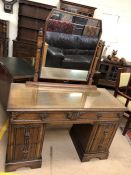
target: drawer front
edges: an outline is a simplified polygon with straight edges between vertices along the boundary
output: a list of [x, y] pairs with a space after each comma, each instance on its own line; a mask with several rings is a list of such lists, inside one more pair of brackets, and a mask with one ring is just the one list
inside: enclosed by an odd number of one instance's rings
[[121, 116], [120, 113], [106, 112], [75, 112], [72, 111], [68, 112], [45, 112], [35, 113], [31, 112], [29, 113], [21, 112], [15, 113], [15, 112], [11, 114], [12, 116], [12, 122], [23, 122], [23, 121], [35, 123], [36, 121], [40, 123], [59, 123], [63, 122], [70, 123], [85, 123], [89, 122], [104, 121], [117, 121], [119, 120]]
[[[54, 122], [71, 122], [75, 123], [79, 122], [84, 123], [98, 121], [115, 121], [119, 120], [120, 116], [120, 114], [118, 113], [106, 112], [102, 113], [98, 112], [56, 112], [50, 113], [52, 112], [46, 112], [48, 113], [41, 114], [41, 119], [42, 117], [43, 122], [47, 123]], [[43, 118], [42, 116], [43, 114]]]

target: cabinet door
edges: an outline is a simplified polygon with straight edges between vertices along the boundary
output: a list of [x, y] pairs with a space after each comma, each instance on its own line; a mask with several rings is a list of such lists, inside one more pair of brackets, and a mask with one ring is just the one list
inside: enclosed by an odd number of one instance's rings
[[107, 152], [109, 148], [115, 134], [116, 130], [118, 126], [118, 123], [113, 123], [114, 122], [110, 123], [103, 123], [102, 125], [102, 123], [98, 125], [95, 126], [95, 130], [94, 139], [92, 139], [92, 141], [90, 145], [87, 149], [86, 152], [92, 153], [101, 152]]
[[25, 124], [21, 125], [17, 124], [12, 124], [9, 129], [9, 135], [7, 151], [7, 161], [10, 162], [23, 161], [39, 159], [41, 158], [41, 154], [43, 141], [44, 133], [44, 126], [41, 124]]

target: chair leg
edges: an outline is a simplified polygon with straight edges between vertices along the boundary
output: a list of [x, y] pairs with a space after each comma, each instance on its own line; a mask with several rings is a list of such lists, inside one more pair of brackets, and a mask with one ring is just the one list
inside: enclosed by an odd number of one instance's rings
[[131, 122], [131, 111], [129, 114], [129, 117], [127, 121], [126, 125], [122, 134], [125, 136], [125, 133], [126, 135], [128, 128], [129, 130], [129, 126]]
[[117, 97], [117, 91], [114, 91], [114, 97]]

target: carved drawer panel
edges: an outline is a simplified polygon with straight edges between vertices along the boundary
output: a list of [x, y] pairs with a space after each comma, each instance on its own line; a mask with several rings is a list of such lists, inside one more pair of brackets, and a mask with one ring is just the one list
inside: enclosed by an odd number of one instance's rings
[[108, 122], [110, 120], [117, 120], [121, 117], [121, 113], [111, 112], [88, 112], [84, 113], [81, 113], [81, 118], [86, 118], [90, 119], [101, 120], [102, 121], [103, 120], [107, 120], [108, 118]]
[[74, 123], [80, 122], [81, 123], [93, 122], [100, 121], [107, 121], [105, 120], [112, 121], [118, 121], [121, 116], [121, 113], [105, 112], [73, 112], [68, 111], [70, 112], [47, 112], [35, 113], [29, 112], [31, 113], [21, 112], [12, 112], [12, 121], [13, 123], [17, 123], [25, 121], [28, 123], [28, 122], [35, 123], [37, 120], [37, 123], [42, 123], [40, 122], [47, 123], [57, 123], [61, 122]]
[[119, 119], [121, 115], [119, 113], [105, 112], [104, 113], [98, 112], [46, 112], [42, 114], [39, 115], [41, 115], [41, 119], [42, 119], [44, 123], [57, 122], [55, 123], [60, 122], [71, 122], [75, 123], [79, 122], [83, 123], [90, 122], [88, 121], [93, 122], [98, 120], [100, 121], [104, 121], [108, 120], [115, 121], [119, 120]]
[[[28, 124], [25, 124], [21, 125], [11, 125], [10, 129], [9, 130], [9, 137], [7, 151], [8, 149], [8, 155], [7, 159], [8, 161], [12, 161], [29, 160], [37, 159], [41, 158], [41, 155], [40, 155], [42, 147], [44, 133], [44, 129], [43, 125], [38, 124], [34, 124], [30, 125]], [[10, 134], [11, 132], [11, 136]]]
[[30, 123], [34, 123], [38, 122], [36, 123], [41, 123], [41, 114], [33, 113], [19, 112], [12, 112], [11, 117], [11, 122], [16, 123], [22, 122], [26, 121], [27, 124], [28, 122]]
[[118, 126], [118, 123], [106, 123], [102, 124], [102, 123], [98, 125], [96, 131], [95, 136], [94, 134], [94, 139], [92, 139], [92, 142], [91, 142], [89, 147], [89, 144], [86, 152], [94, 153], [97, 152], [105, 152], [109, 150], [107, 149], [111, 146], [110, 145], [115, 133]]

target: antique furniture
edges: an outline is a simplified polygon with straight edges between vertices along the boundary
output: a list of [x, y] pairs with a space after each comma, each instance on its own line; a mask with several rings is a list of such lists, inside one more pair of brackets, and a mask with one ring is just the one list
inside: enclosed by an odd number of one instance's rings
[[[91, 76], [90, 79], [91, 80], [96, 69], [97, 61], [99, 60], [101, 53], [102, 48], [103, 50], [102, 42], [99, 42], [100, 36], [101, 36], [102, 28], [101, 20], [91, 18], [79, 15], [73, 13], [55, 9], [54, 8], [47, 19], [47, 28], [45, 36], [45, 41], [47, 42], [48, 46], [46, 61], [46, 67], [54, 67], [66, 69], [70, 69], [87, 70]], [[41, 66], [40, 63], [39, 66]], [[44, 44], [44, 39], [43, 42]]]
[[13, 80], [13, 82], [24, 82], [28, 80], [29, 82], [29, 80], [33, 80], [34, 74], [34, 70], [33, 66], [32, 66], [26, 62], [23, 58], [9, 57], [1, 57], [0, 60], [0, 64], [1, 64], [6, 67], [6, 70], [7, 68], [9, 72], [12, 76]]
[[93, 17], [94, 13], [96, 9], [95, 7], [94, 7], [83, 5], [76, 3], [71, 2], [63, 0], [60, 0], [60, 9], [65, 11], [69, 11], [75, 13], [76, 13], [87, 16], [92, 17]]
[[9, 35], [9, 21], [3, 20], [0, 19], [0, 57], [7, 57], [8, 55], [8, 49]]
[[98, 69], [101, 74], [100, 79], [98, 81], [98, 85], [107, 87], [111, 88], [115, 88], [116, 79], [118, 70], [119, 68], [130, 67], [131, 67], [131, 62], [127, 62], [127, 64], [125, 65], [117, 64], [113, 62], [111, 62], [101, 61], [99, 65]]
[[16, 40], [13, 41], [13, 56], [15, 57], [19, 57], [30, 58], [35, 57], [35, 53], [37, 37], [39, 29], [42, 28], [43, 28], [43, 33], [45, 29], [45, 22], [47, 17], [52, 9], [53, 8], [55, 8], [55, 6], [48, 5], [30, 1], [24, 0], [20, 0], [19, 2], [18, 21], [18, 31]]
[[0, 96], [1, 102], [4, 108], [7, 112], [9, 119], [8, 140], [6, 158], [5, 171], [13, 171], [17, 169], [17, 168], [26, 167], [36, 168], [41, 167], [42, 161], [41, 155], [44, 137], [44, 132], [45, 134], [47, 124], [74, 124], [70, 131], [71, 137], [81, 161], [88, 161], [92, 158], [104, 159], [108, 158], [109, 152], [109, 148], [118, 127], [120, 119], [126, 109], [117, 99], [110, 94], [107, 90], [99, 88], [94, 87], [96, 86], [60, 84], [31, 82], [25, 83], [27, 84], [12, 83], [12, 78], [6, 68], [0, 64], [0, 69], [1, 73], [0, 80]]
[[131, 67], [126, 67], [128, 68], [122, 68], [118, 69], [117, 77], [116, 82], [115, 90], [114, 95], [119, 100], [126, 106], [127, 106], [128, 109], [129, 110], [124, 113], [124, 116], [127, 120], [126, 124], [123, 131], [123, 135], [125, 135], [129, 129], [130, 128], [131, 120], [131, 101], [130, 103], [131, 99]]

